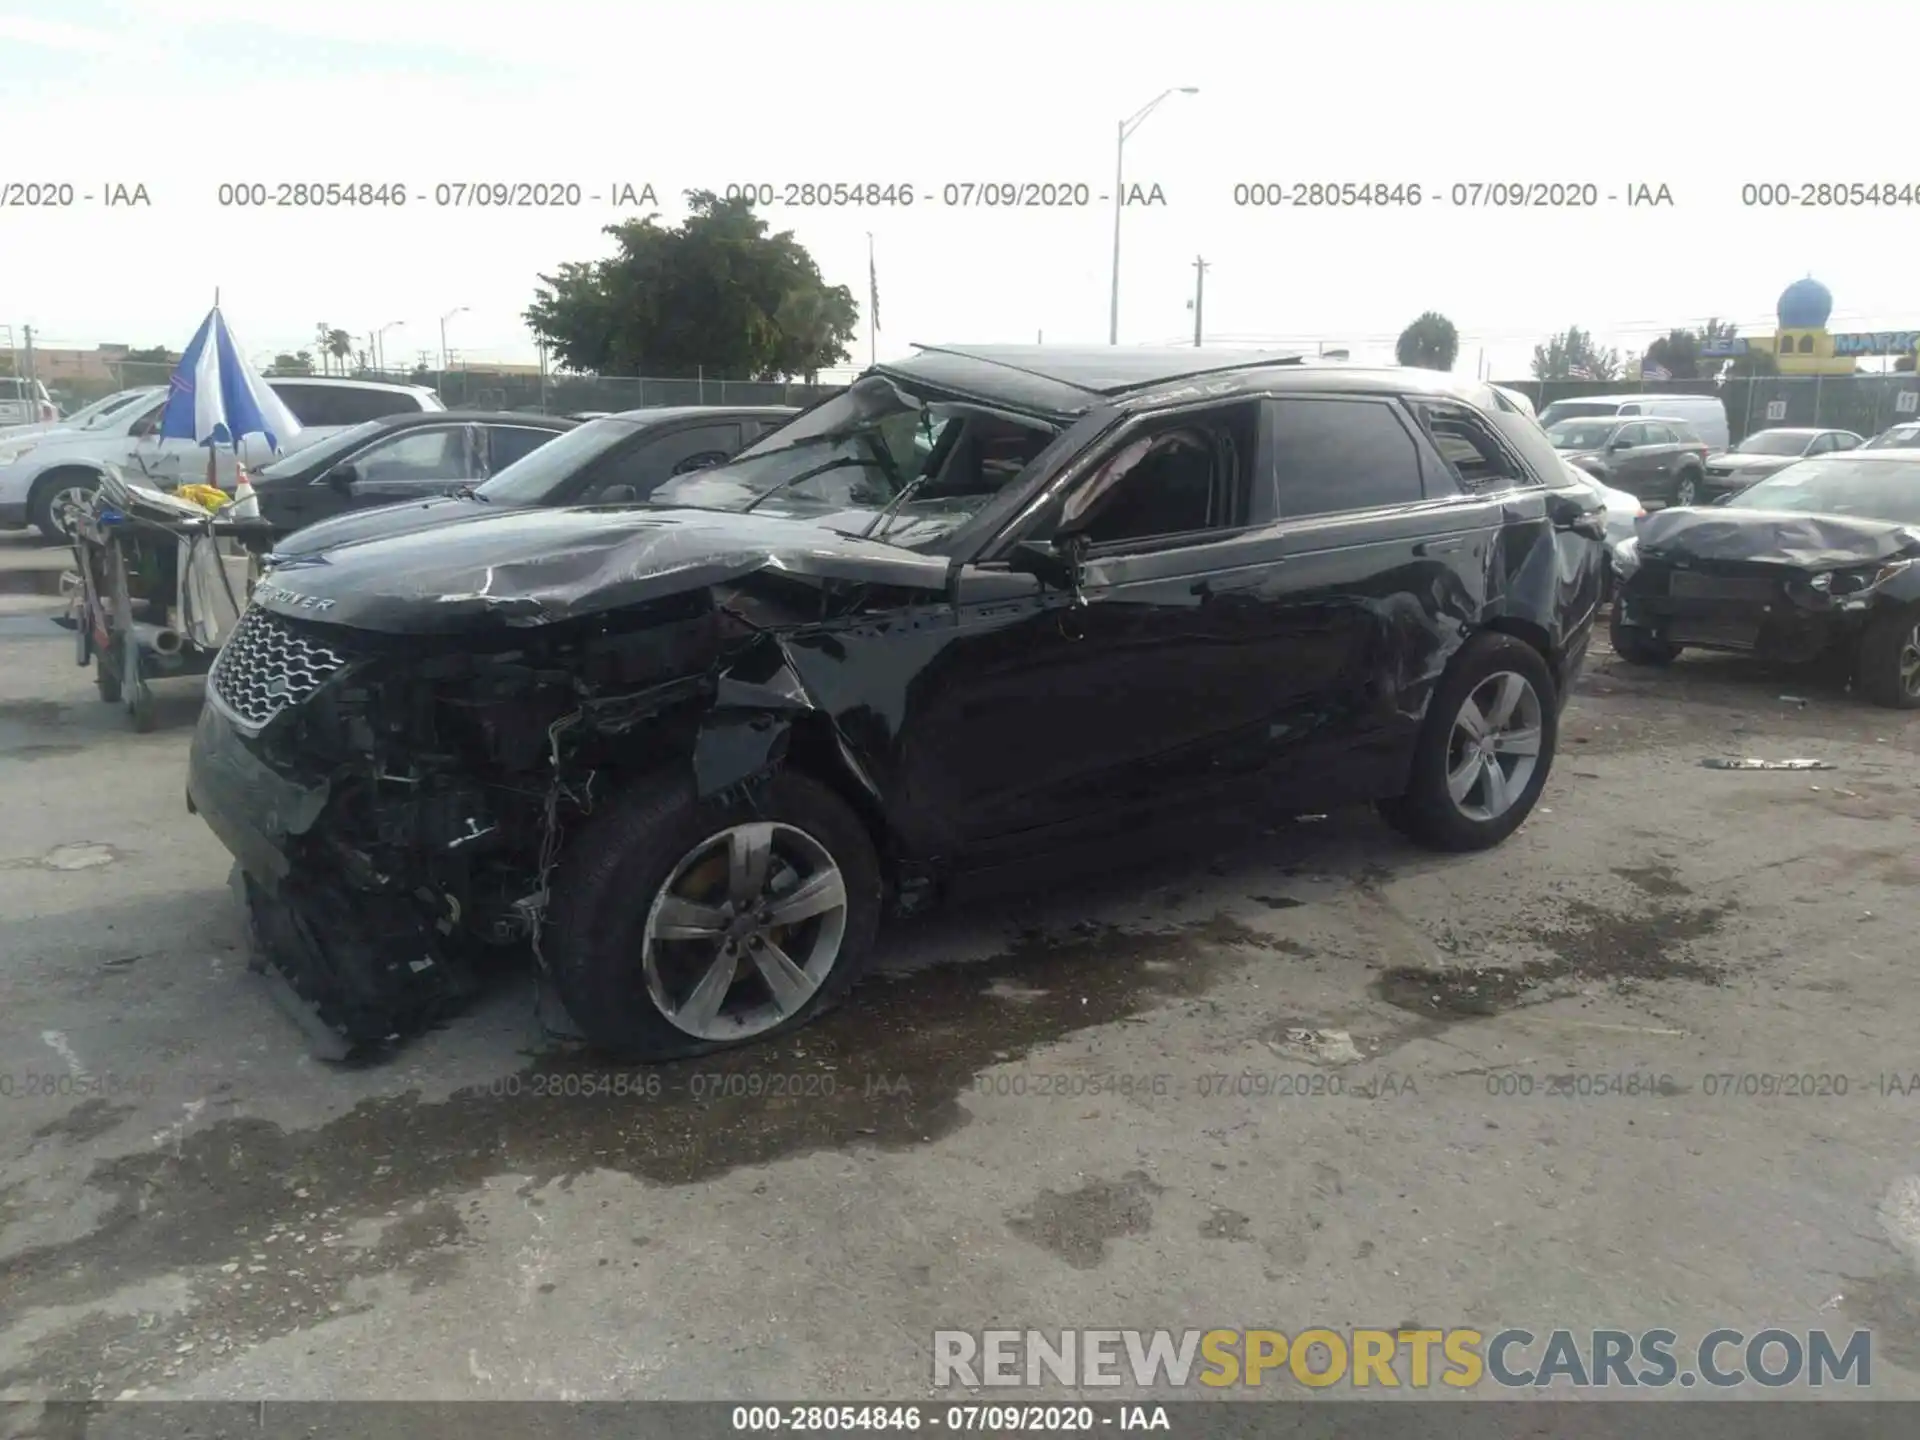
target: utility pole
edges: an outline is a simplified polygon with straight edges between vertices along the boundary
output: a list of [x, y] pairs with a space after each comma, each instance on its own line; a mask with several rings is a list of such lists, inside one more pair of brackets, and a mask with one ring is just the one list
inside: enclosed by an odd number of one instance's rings
[[[23, 328], [24, 346], [24, 378], [28, 383], [28, 389], [32, 390], [32, 384], [36, 377], [33, 343], [33, 327], [26, 324]], [[35, 409], [34, 413], [37, 418], [38, 413]]]
[[1209, 266], [1203, 257], [1196, 257], [1194, 264], [1196, 272], [1196, 286], [1193, 303], [1195, 319], [1193, 344], [1197, 348], [1202, 346], [1203, 336], [1204, 275]]

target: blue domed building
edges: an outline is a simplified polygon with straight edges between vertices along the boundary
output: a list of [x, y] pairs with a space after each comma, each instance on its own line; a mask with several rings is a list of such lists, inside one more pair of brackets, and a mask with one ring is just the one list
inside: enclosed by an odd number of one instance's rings
[[[1833, 295], [1825, 285], [1810, 275], [1786, 286], [1776, 304], [1778, 328], [1771, 347], [1781, 374], [1853, 374], [1859, 367], [1854, 356], [1837, 354], [1834, 339], [1826, 325], [1833, 311]], [[1766, 348], [1765, 341], [1757, 341], [1755, 348]]]
[[1781, 329], [1823, 330], [1832, 312], [1832, 295], [1825, 285], [1809, 276], [1789, 285], [1782, 293], [1776, 305], [1776, 313]]

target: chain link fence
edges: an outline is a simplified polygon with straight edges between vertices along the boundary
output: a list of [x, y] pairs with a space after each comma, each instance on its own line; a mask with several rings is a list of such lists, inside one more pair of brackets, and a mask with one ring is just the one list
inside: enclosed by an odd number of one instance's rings
[[1630, 381], [1538, 380], [1496, 382], [1526, 394], [1540, 410], [1557, 400], [1599, 395], [1642, 393], [1718, 396], [1726, 408], [1732, 443], [1758, 430], [1779, 427], [1815, 427], [1850, 430], [1869, 438], [1893, 424], [1920, 420], [1920, 377], [1910, 373], [1827, 376], [1764, 376], [1709, 380]]
[[[750, 381], [704, 378], [621, 377], [455, 368], [446, 372], [354, 370], [342, 378], [428, 386], [437, 391], [448, 408], [565, 415], [596, 411], [613, 412], [669, 405], [805, 406], [838, 392], [853, 374], [837, 372], [808, 381]], [[118, 390], [168, 383], [173, 367], [168, 363], [116, 362], [109, 377], [62, 380], [54, 394], [66, 414]], [[270, 378], [297, 378], [269, 373]]]

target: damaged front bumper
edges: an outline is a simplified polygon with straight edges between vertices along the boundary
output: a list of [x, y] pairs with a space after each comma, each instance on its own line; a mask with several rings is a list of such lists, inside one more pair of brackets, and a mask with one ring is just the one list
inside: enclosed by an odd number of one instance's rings
[[332, 781], [294, 779], [260, 760], [230, 718], [215, 705], [203, 706], [189, 760], [187, 801], [236, 859], [236, 892], [245, 908], [254, 950], [251, 967], [272, 977], [275, 996], [320, 1052], [333, 1059], [420, 1028], [468, 1001], [477, 987], [473, 970], [448, 944], [450, 926], [436, 924], [432, 899], [416, 894], [380, 894], [355, 887], [311, 842], [332, 797]]
[[1807, 662], [1836, 648], [1855, 644], [1879, 603], [1873, 578], [1823, 572], [1812, 574], [1782, 566], [1722, 564], [1677, 566], [1642, 560], [1617, 594], [1621, 622], [1672, 645], [1747, 654], [1787, 663]]

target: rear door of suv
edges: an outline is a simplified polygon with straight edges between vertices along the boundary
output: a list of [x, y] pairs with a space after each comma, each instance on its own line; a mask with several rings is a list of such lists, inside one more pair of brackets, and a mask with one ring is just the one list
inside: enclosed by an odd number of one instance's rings
[[1403, 767], [1427, 688], [1438, 677], [1463, 622], [1483, 605], [1489, 554], [1501, 537], [1504, 496], [1526, 473], [1490, 429], [1466, 407], [1423, 400], [1409, 406], [1385, 397], [1276, 396], [1267, 402], [1269, 448], [1286, 536], [1284, 579], [1296, 670], [1285, 680], [1293, 730], [1281, 739], [1289, 760], [1280, 779], [1301, 782], [1291, 797], [1302, 803], [1333, 805], [1352, 795], [1379, 794]]

